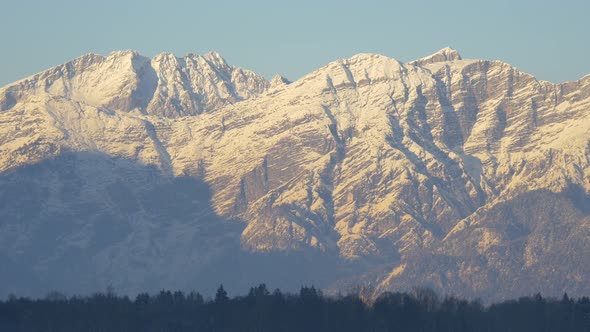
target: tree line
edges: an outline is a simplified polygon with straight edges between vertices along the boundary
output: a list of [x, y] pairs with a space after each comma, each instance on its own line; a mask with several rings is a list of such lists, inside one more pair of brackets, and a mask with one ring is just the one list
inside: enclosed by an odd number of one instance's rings
[[590, 332], [590, 299], [586, 297], [571, 299], [565, 293], [562, 299], [544, 298], [540, 294], [485, 306], [480, 301], [470, 301], [450, 296], [441, 298], [431, 289], [417, 288], [410, 292], [387, 292], [370, 301], [359, 292], [347, 295], [327, 296], [314, 287], [302, 287], [298, 294], [284, 293], [279, 290], [269, 291], [265, 284], [251, 288], [247, 295], [230, 297], [221, 285], [213, 298], [207, 299], [197, 292], [163, 291], [153, 295], [142, 293], [133, 298], [117, 295], [111, 291], [84, 297], [77, 296], [67, 297], [55, 292], [42, 299], [19, 298], [12, 296], [0, 303], [0, 331], [64, 331], [112, 332], [117, 331], [241, 331], [245, 332], [284, 331], [419, 331], [423, 332], [480, 331], [484, 332], [501, 331], [565, 331]]

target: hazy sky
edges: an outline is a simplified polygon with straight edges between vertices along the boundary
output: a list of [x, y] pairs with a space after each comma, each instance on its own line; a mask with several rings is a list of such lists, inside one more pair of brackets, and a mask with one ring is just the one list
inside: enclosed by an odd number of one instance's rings
[[149, 57], [166, 50], [180, 56], [190, 53], [204, 53], [215, 49], [231, 64], [251, 69], [269, 78], [278, 72], [293, 80], [333, 60], [364, 52], [378, 53], [404, 61], [422, 57], [446, 46], [454, 47], [466, 58], [482, 58], [505, 61], [542, 79], [557, 82], [579, 79], [590, 72], [590, 1], [580, 0], [546, 1], [542, 0], [482, 1], [378, 1], [374, 0], [340, 1], [265, 1], [97, 0], [91, 1], [75, 0], [4, 0], [0, 5], [0, 28], [2, 32], [0, 59], [0, 86], [90, 52], [108, 55], [112, 50], [134, 49]]

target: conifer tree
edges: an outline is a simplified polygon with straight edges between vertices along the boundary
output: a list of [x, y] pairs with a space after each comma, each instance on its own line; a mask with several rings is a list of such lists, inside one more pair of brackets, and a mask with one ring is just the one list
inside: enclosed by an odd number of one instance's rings
[[218, 303], [224, 303], [228, 301], [229, 299], [226, 291], [224, 290], [223, 285], [222, 283], [217, 290], [216, 293], [215, 298], [215, 302]]

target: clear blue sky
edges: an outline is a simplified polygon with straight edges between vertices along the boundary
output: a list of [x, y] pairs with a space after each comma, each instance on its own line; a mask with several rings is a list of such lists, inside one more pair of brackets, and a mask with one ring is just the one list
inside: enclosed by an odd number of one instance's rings
[[0, 57], [0, 86], [90, 52], [107, 54], [114, 50], [134, 49], [149, 57], [166, 50], [180, 56], [190, 53], [204, 53], [215, 49], [231, 64], [251, 69], [269, 78], [278, 72], [293, 80], [333, 60], [364, 52], [380, 53], [404, 62], [427, 55], [446, 46], [454, 47], [466, 58], [482, 58], [505, 61], [542, 79], [557, 82], [579, 79], [590, 72], [590, 1], [578, 0], [546, 1], [542, 0], [484, 1], [378, 1], [374, 0], [340, 1], [301, 0], [293, 1], [227, 1], [75, 0], [7, 0], [0, 4], [0, 27], [2, 34]]

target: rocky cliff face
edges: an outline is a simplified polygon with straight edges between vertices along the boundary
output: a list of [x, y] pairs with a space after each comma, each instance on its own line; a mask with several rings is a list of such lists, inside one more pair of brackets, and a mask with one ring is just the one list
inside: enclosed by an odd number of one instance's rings
[[[83, 271], [94, 270], [76, 290], [110, 283], [123, 290], [135, 291], [148, 284], [130, 282], [155, 271], [183, 277], [156, 278], [150, 285], [196, 286], [189, 281], [214, 262], [238, 255], [224, 267], [240, 266], [240, 255], [300, 254], [307, 258], [320, 256], [341, 267], [321, 272], [325, 285], [372, 284], [377, 292], [423, 285], [462, 295], [497, 298], [540, 291], [555, 295], [564, 291], [588, 294], [590, 273], [586, 267], [590, 210], [590, 77], [563, 84], [544, 83], [500, 61], [463, 60], [457, 52], [448, 48], [428, 57], [405, 64], [380, 55], [364, 54], [334, 62], [292, 83], [278, 76], [270, 83], [250, 72], [227, 65], [217, 53], [180, 59], [166, 53], [150, 60], [128, 51], [105, 57], [90, 55], [0, 89], [0, 184], [4, 205], [0, 212], [0, 245], [4, 256], [30, 270], [31, 277], [58, 287], [64, 261], [80, 259], [85, 265], [69, 264]], [[306, 258], [300, 270], [312, 265]]]

